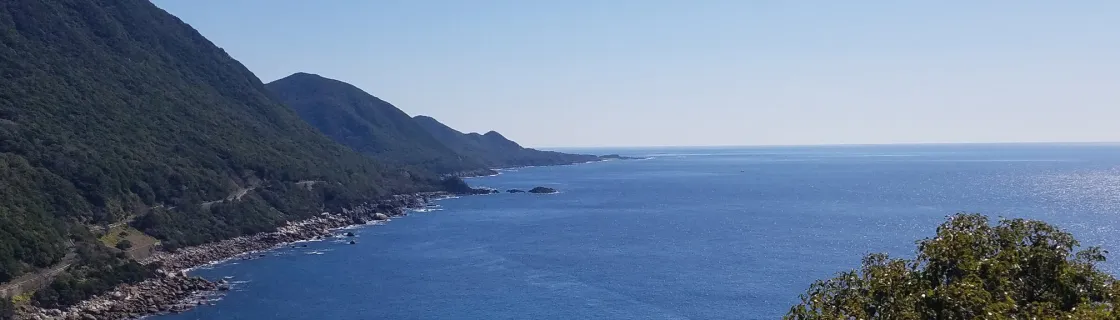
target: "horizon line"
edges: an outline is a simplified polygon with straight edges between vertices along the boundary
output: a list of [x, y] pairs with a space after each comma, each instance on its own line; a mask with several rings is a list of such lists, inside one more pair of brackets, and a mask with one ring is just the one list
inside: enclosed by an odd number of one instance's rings
[[909, 142], [887, 143], [829, 143], [807, 144], [727, 144], [673, 145], [615, 145], [593, 146], [524, 146], [528, 148], [545, 150], [564, 149], [632, 149], [655, 148], [746, 148], [769, 147], [848, 147], [871, 146], [926, 146], [973, 145], [1104, 145], [1115, 144], [1120, 145], [1120, 141], [1003, 141], [1001, 142]]

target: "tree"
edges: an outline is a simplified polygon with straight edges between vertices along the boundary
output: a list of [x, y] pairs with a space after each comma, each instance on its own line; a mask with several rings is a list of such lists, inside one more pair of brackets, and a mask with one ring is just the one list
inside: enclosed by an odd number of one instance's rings
[[15, 307], [11, 299], [11, 298], [0, 296], [0, 320], [5, 320], [12, 319], [15, 314]]
[[1098, 247], [1090, 247], [1074, 253], [1079, 244], [1072, 235], [1040, 221], [1018, 219], [1002, 220], [993, 227], [985, 216], [974, 214], [958, 214], [952, 216], [937, 229], [936, 237], [919, 241], [915, 260], [894, 259], [884, 254], [872, 254], [864, 257], [861, 269], [840, 273], [834, 278], [813, 283], [798, 305], [792, 307], [784, 319], [1057, 319], [1115, 319], [1120, 317], [1120, 281], [1098, 269], [1097, 264], [1104, 261], [1106, 252]]
[[121, 240], [116, 244], [116, 248], [120, 249], [121, 250], [127, 250], [129, 249], [133, 246], [130, 240]]

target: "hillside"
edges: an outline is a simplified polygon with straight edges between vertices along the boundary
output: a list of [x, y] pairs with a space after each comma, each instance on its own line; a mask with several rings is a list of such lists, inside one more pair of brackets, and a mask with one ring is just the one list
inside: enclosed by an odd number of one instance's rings
[[283, 101], [306, 121], [337, 142], [375, 158], [410, 167], [415, 170], [425, 170], [441, 174], [456, 173], [485, 173], [487, 169], [520, 166], [568, 164], [599, 160], [596, 156], [576, 155], [527, 149], [493, 131], [481, 135], [476, 133], [464, 134], [448, 127], [429, 117], [422, 116], [411, 118], [402, 110], [345, 82], [306, 73], [297, 73], [266, 85], [278, 100]]
[[[117, 265], [122, 273], [140, 274], [134, 263], [120, 262], [105, 254], [88, 226], [103, 225], [135, 218], [133, 225], [173, 248], [272, 229], [278, 224], [373, 197], [437, 188], [435, 176], [412, 173], [373, 160], [328, 139], [275, 99], [251, 72], [182, 21], [144, 0], [13, 0], [0, 3], [0, 211], [0, 283], [33, 269], [48, 267], [61, 261], [68, 252], [76, 252], [81, 263]], [[107, 276], [104, 284], [68, 278], [79, 293], [60, 291], [43, 299], [69, 299], [130, 277]], [[110, 269], [92, 268], [87, 272], [72, 267], [70, 273], [92, 276]], [[238, 200], [212, 203], [204, 208], [199, 204], [236, 195]]]
[[297, 73], [265, 85], [277, 98], [296, 111], [301, 118], [335, 141], [380, 160], [440, 173], [445, 173], [484, 170], [486, 166], [474, 159], [461, 157], [429, 134], [408, 115], [396, 107], [345, 82], [305, 73]]
[[494, 131], [490, 131], [484, 134], [472, 133], [463, 133], [447, 126], [429, 116], [417, 116], [412, 119], [438, 140], [462, 156], [477, 159], [488, 166], [493, 168], [572, 164], [600, 160], [598, 156], [589, 155], [571, 154], [525, 148]]

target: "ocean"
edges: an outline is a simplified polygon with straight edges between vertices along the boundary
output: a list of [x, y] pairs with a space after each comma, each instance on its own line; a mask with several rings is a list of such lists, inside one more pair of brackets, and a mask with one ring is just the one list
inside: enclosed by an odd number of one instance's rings
[[[552, 167], [535, 167], [501, 171], [501, 175], [469, 179], [473, 185], [505, 189], [546, 186], [558, 189], [560, 194], [500, 194], [440, 200], [438, 210], [412, 213], [383, 225], [355, 228], [357, 245], [338, 241], [309, 242], [307, 247], [276, 249], [265, 258], [225, 263], [193, 272], [212, 279], [228, 277], [235, 285], [220, 301], [180, 314], [154, 317], [159, 320], [224, 319], [773, 319], [782, 316], [812, 282], [858, 266], [864, 254], [878, 252], [912, 258], [917, 240], [931, 236], [946, 216], [958, 212], [979, 212], [993, 217], [1042, 219], [1072, 232], [1084, 245], [1097, 245], [1116, 252], [1120, 245], [1120, 145], [1085, 144], [952, 145], [622, 149], [575, 150], [602, 154], [613, 153], [650, 158]], [[1116, 265], [1107, 262], [1104, 267], [1115, 274]]]

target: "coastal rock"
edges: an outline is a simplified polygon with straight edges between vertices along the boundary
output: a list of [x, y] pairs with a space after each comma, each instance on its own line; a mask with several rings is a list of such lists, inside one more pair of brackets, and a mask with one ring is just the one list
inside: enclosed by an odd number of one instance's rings
[[122, 285], [110, 292], [84, 301], [64, 311], [51, 309], [41, 309], [30, 307], [21, 315], [21, 319], [62, 319], [75, 320], [98, 319], [124, 319], [135, 318], [139, 315], [146, 315], [187, 310], [191, 306], [197, 304], [197, 292], [214, 290], [216, 285], [204, 279], [191, 277], [185, 277], [163, 276], [143, 281], [139, 283]]
[[506, 191], [509, 193], [522, 193], [526, 192], [526, 191], [518, 189], [510, 189]]
[[218, 281], [215, 284], [218, 290], [221, 291], [228, 291], [230, 288], [230, 284], [227, 280], [223, 279]]
[[547, 187], [539, 186], [528, 191], [529, 193], [542, 194], [548, 194], [555, 193], [559, 192], [556, 189]]

